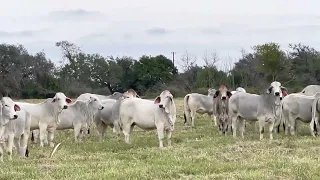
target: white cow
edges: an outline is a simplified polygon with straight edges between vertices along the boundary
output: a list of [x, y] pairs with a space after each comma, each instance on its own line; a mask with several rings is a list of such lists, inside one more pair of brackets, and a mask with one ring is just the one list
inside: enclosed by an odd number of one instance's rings
[[[28, 119], [30, 120], [30, 115], [24, 111], [18, 114], [19, 111], [21, 110], [19, 106], [9, 97], [2, 97], [0, 101], [0, 138], [5, 142], [1, 142], [5, 148], [8, 153], [9, 157], [9, 160], [12, 160], [12, 151], [14, 142], [17, 142], [19, 136], [24, 135], [25, 128], [25, 124], [19, 124], [24, 122]], [[23, 141], [21, 146], [20, 147], [20, 142], [19, 140], [19, 144], [16, 144], [17, 154], [21, 156], [22, 150], [23, 149], [24, 149], [24, 153], [26, 152], [27, 144], [27, 138], [23, 137]], [[0, 161], [3, 162], [3, 150], [1, 144], [0, 147]], [[23, 115], [29, 115], [29, 119], [25, 116]], [[19, 122], [15, 122], [13, 121], [18, 121]]]
[[299, 93], [293, 93], [286, 96], [283, 100], [283, 116], [284, 122], [286, 126], [286, 130], [285, 132], [287, 136], [289, 130], [292, 136], [293, 135], [295, 134], [296, 120], [300, 120], [305, 123], [310, 123], [310, 127], [311, 135], [315, 137], [314, 127], [314, 123], [312, 120], [312, 110], [313, 102], [320, 97], [320, 92], [312, 96], [307, 96]]
[[218, 126], [217, 125], [216, 117], [213, 112], [213, 99], [214, 99], [213, 95], [215, 94], [216, 90], [214, 89], [210, 89], [208, 90], [208, 94], [207, 96], [202, 94], [196, 93], [187, 94], [184, 98], [184, 119], [185, 119], [184, 123], [186, 124], [187, 120], [191, 118], [191, 126], [194, 127], [195, 127], [195, 119], [196, 113], [203, 114], [207, 114], [212, 117], [212, 120], [214, 124], [214, 126]]
[[99, 141], [103, 141], [103, 138], [105, 133], [108, 126], [112, 127], [114, 131], [117, 135], [120, 135], [119, 118], [120, 120], [119, 115], [120, 106], [124, 98], [134, 98], [134, 94], [126, 92], [124, 92], [122, 98], [121, 98], [117, 100], [112, 99], [106, 100], [105, 99], [102, 103], [105, 108], [102, 110], [96, 113], [95, 116], [94, 121], [95, 121], [99, 136]]
[[100, 99], [94, 96], [91, 96], [89, 100], [85, 101], [79, 100], [75, 101], [73, 104], [69, 105], [68, 109], [64, 110], [59, 116], [60, 120], [60, 122], [56, 130], [74, 129], [74, 134], [76, 143], [77, 142], [82, 141], [83, 134], [88, 128], [92, 123], [92, 119], [93, 115], [94, 114], [99, 110], [105, 109], [104, 108], [99, 100]]
[[120, 107], [120, 126], [125, 136], [125, 142], [130, 143], [129, 137], [132, 130], [135, 125], [145, 130], [157, 129], [158, 136], [159, 140], [159, 147], [163, 148], [164, 131], [168, 132], [167, 133], [168, 146], [171, 146], [171, 139], [172, 133], [176, 119], [176, 107], [173, 99], [173, 95], [167, 90], [164, 90], [154, 101], [145, 99], [135, 98], [128, 98], [123, 100]]
[[[32, 121], [31, 122], [31, 128], [29, 129], [34, 130], [39, 129], [40, 139], [40, 147], [44, 147], [44, 144], [48, 144], [48, 140], [51, 147], [54, 147], [54, 143], [52, 142], [54, 137], [54, 132], [57, 126], [60, 122], [59, 115], [62, 111], [63, 109], [67, 109], [68, 108], [67, 104], [69, 104], [72, 102], [70, 98], [66, 97], [64, 93], [60, 92], [57, 92], [53, 98], [48, 98], [43, 102], [37, 104], [22, 102], [17, 102], [18, 105], [23, 109], [24, 109], [30, 113]], [[46, 136], [46, 131], [48, 134], [48, 136]]]
[[231, 94], [234, 94], [238, 92], [242, 92], [246, 93], [246, 90], [244, 88], [240, 87], [238, 87], [238, 89], [237, 87], [235, 91], [231, 91]]
[[269, 126], [270, 139], [273, 139], [273, 135], [272, 133], [275, 121], [279, 121], [281, 117], [282, 110], [281, 101], [283, 97], [282, 93], [282, 89], [286, 88], [282, 87], [280, 82], [275, 81], [270, 84], [270, 86], [264, 94], [260, 95], [253, 94], [247, 93], [236, 93], [230, 97], [229, 102], [229, 117], [232, 121], [233, 137], [236, 138], [236, 133], [238, 121], [240, 126], [240, 132], [243, 139], [244, 137], [243, 133], [244, 131], [244, 119], [247, 121], [254, 121], [258, 120], [259, 124], [260, 140], [263, 139], [263, 131], [266, 122]]
[[320, 92], [320, 85], [309, 85], [307, 86], [299, 93], [310, 96], [314, 95], [318, 92]]

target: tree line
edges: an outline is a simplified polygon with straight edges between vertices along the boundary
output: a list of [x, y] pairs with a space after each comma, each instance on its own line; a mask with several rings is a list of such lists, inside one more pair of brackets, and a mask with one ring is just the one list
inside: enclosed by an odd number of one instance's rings
[[[122, 92], [130, 88], [134, 89], [141, 95], [153, 97], [164, 89], [170, 90], [174, 96], [183, 96], [187, 93], [196, 92], [207, 94], [207, 89], [211, 87], [216, 88], [221, 84], [225, 84], [228, 88], [233, 89], [240, 86], [253, 93], [260, 93], [273, 81], [278, 81], [288, 88], [290, 92], [297, 92], [307, 85], [316, 84], [320, 81], [320, 52], [309, 46], [301, 44], [290, 44], [284, 51], [279, 44], [272, 42], [252, 47], [251, 52], [242, 51], [242, 57], [234, 64], [229, 61], [223, 61], [216, 52], [205, 51], [201, 59], [206, 64], [200, 67], [197, 63], [197, 57], [186, 51], [177, 64], [184, 71], [180, 74], [172, 61], [163, 55], [151, 56], [144, 55], [137, 59], [125, 56], [121, 57], [104, 57], [98, 53], [92, 54], [85, 53], [76, 44], [66, 41], [61, 41], [54, 44], [61, 49], [62, 59], [62, 65], [57, 66], [42, 51], [31, 55], [23, 45], [0, 44], [0, 91], [9, 93], [12, 97], [21, 98], [43, 98], [52, 97], [54, 93], [60, 91], [71, 97], [76, 97], [82, 93], [89, 92], [100, 94], [110, 94], [117, 91]], [[224, 67], [219, 70], [216, 65], [219, 61], [224, 63]]]

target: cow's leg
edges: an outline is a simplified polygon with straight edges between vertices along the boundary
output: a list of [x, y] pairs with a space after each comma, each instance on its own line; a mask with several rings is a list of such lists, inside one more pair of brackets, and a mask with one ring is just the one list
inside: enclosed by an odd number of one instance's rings
[[[83, 126], [79, 123], [73, 125], [74, 127], [74, 134], [75, 142], [78, 143], [79, 141], [79, 139], [81, 131], [81, 126]], [[98, 126], [97, 129], [99, 128]]]
[[315, 132], [316, 128], [315, 125], [316, 127], [316, 122], [318, 121], [318, 117], [315, 117], [313, 120], [313, 117], [310, 123], [310, 128], [311, 134], [314, 138], [316, 136]]
[[236, 138], [237, 125], [237, 121], [238, 117], [237, 116], [233, 116], [231, 117], [232, 125], [233, 137]]
[[32, 133], [31, 140], [33, 143], [37, 143], [37, 141], [39, 138], [39, 130], [37, 129], [38, 130], [33, 130]]
[[125, 137], [125, 142], [128, 144], [130, 144], [130, 133], [131, 133], [134, 126], [134, 124], [130, 124], [126, 123], [128, 124], [124, 124], [122, 128], [123, 133]]
[[270, 140], [273, 140], [273, 132], [274, 124], [274, 120], [269, 120], [268, 124], [269, 126], [269, 130]]
[[170, 130], [166, 130], [167, 138], [167, 142], [169, 147], [172, 146], [172, 140], [171, 139], [172, 135], [172, 131]]
[[245, 120], [243, 118], [239, 118], [239, 122], [238, 122], [240, 126], [239, 129], [240, 127], [240, 133], [243, 140], [244, 138], [245, 124]]
[[54, 141], [53, 143], [54, 135], [54, 131], [48, 131], [48, 139], [50, 147], [54, 147]]
[[99, 141], [102, 142], [103, 142], [103, 140], [107, 127], [107, 125], [102, 121], [101, 120], [97, 126], [97, 128], [99, 132]]
[[259, 118], [258, 119], [259, 123], [259, 127], [260, 139], [261, 141], [263, 139], [264, 127], [265, 123], [265, 119], [261, 117]]
[[4, 163], [3, 162], [3, 149], [1, 143], [0, 145], [0, 162]]
[[21, 156], [21, 151], [20, 148], [21, 150], [20, 139], [22, 138], [18, 137], [14, 137], [14, 146], [16, 147], [16, 151], [17, 155]]
[[26, 153], [28, 144], [28, 139], [30, 135], [30, 130], [27, 129], [27, 131], [26, 129], [22, 135], [21, 140], [21, 155], [24, 156], [25, 156], [27, 152]]
[[293, 116], [289, 114], [289, 125], [290, 123], [289, 128], [290, 128], [289, 131], [290, 129], [290, 134], [293, 135], [295, 135], [296, 120]]
[[216, 126], [217, 126], [217, 119], [215, 115], [213, 114], [210, 116], [212, 117], [213, 125]]
[[7, 148], [7, 152], [9, 157], [9, 161], [12, 161], [12, 152], [14, 140], [14, 134], [12, 133], [13, 134], [10, 133], [8, 137], [8, 141], [7, 144], [8, 142]]
[[158, 124], [157, 126], [157, 130], [159, 141], [159, 148], [161, 148], [162, 150], [163, 146], [164, 132], [164, 125], [162, 124]]
[[43, 147], [45, 143], [45, 139], [47, 138], [46, 135], [47, 130], [46, 132], [47, 125], [45, 124], [39, 124], [39, 133], [40, 143], [40, 147]]
[[193, 127], [194, 129], [195, 125], [195, 118], [196, 112], [192, 110], [190, 111], [191, 121], [191, 127]]

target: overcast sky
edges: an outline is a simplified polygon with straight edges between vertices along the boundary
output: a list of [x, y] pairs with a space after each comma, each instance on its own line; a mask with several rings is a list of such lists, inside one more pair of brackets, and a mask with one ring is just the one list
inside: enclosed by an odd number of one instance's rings
[[[24, 45], [32, 54], [44, 50], [48, 57], [55, 62], [59, 62], [61, 55], [59, 50], [55, 45], [56, 41], [67, 40], [75, 43], [88, 53], [99, 53], [105, 56], [109, 55], [118, 56], [126, 55], [137, 58], [144, 54], [149, 55], [155, 55], [162, 54], [170, 58], [172, 57], [171, 52], [175, 50], [177, 62], [186, 50], [191, 54], [196, 55], [198, 64], [203, 64], [202, 56], [205, 51], [217, 51], [221, 59], [225, 60], [229, 55], [234, 61], [241, 56], [240, 50], [243, 48], [249, 51], [252, 46], [272, 41], [280, 43], [284, 49], [291, 43], [303, 43], [320, 49], [320, 1], [312, 0], [199, 0], [105, 0], [92, 0], [88, 1], [82, 0], [0, 0], [0, 43], [19, 43]], [[220, 65], [224, 64], [221, 60]]]

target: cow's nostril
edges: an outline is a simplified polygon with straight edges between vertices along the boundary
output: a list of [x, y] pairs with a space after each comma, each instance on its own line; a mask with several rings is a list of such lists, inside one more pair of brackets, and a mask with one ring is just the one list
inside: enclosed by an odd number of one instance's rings
[[104, 109], [104, 105], [103, 107], [102, 105], [101, 110]]
[[64, 105], [63, 109], [67, 109], [68, 108], [67, 105]]
[[163, 105], [161, 104], [160, 103], [159, 108], [163, 108]]
[[14, 115], [14, 119], [17, 119], [18, 117], [18, 115]]
[[275, 95], [278, 96], [281, 94], [278, 92], [276, 92]]
[[222, 96], [222, 100], [226, 100], [226, 99], [225, 95], [223, 98]]

